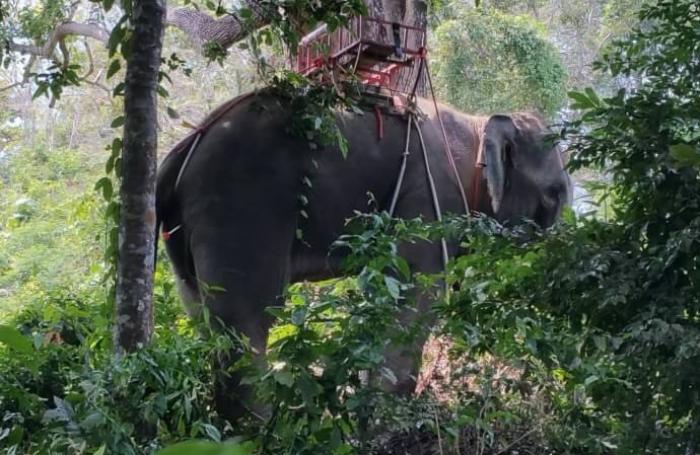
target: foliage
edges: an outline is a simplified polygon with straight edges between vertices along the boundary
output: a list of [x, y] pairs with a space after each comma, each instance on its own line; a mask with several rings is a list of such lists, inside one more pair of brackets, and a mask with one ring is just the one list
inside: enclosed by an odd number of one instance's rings
[[226, 429], [212, 408], [214, 359], [217, 353], [231, 350], [232, 339], [224, 334], [197, 335], [195, 326], [183, 318], [170, 283], [159, 280], [156, 296], [158, 304], [157, 322], [159, 329], [152, 345], [136, 353], [117, 358], [112, 355], [111, 330], [111, 314], [102, 313], [103, 294], [97, 289], [85, 291], [60, 290], [36, 299], [14, 318], [9, 329], [28, 342], [28, 347], [14, 339], [0, 338], [8, 346], [0, 351], [0, 407], [3, 413], [0, 447], [22, 453], [93, 453], [100, 450], [104, 453], [150, 453], [165, 444], [192, 438], [204, 438], [219, 442]]
[[348, 249], [350, 254], [346, 271], [358, 276], [354, 281], [328, 282], [319, 286], [300, 285], [291, 291], [289, 306], [271, 311], [277, 318], [278, 324], [272, 333], [268, 351], [269, 370], [258, 382], [261, 401], [272, 404], [272, 414], [260, 441], [261, 452], [310, 454], [318, 452], [340, 454], [366, 451], [368, 424], [377, 425], [375, 409], [383, 407], [389, 398], [382, 393], [382, 382], [394, 383], [398, 379], [385, 363], [384, 353], [390, 346], [395, 349], [411, 341], [419, 331], [426, 331], [417, 320], [415, 324], [397, 325], [396, 321], [415, 311], [411, 297], [414, 286], [408, 264], [397, 254], [399, 242], [414, 242], [426, 237], [419, 221], [393, 220], [385, 214], [358, 215], [358, 234], [342, 236], [335, 247]]
[[534, 382], [549, 391], [551, 411], [560, 415], [555, 435], [562, 450], [601, 453], [615, 450], [619, 453], [694, 453], [698, 446], [700, 402], [698, 376], [694, 373], [700, 366], [699, 272], [700, 228], [698, 162], [700, 95], [696, 81], [700, 51], [699, 45], [700, 15], [695, 1], [663, 1], [644, 7], [639, 15], [646, 25], [610, 49], [597, 66], [613, 75], [637, 75], [643, 83], [638, 89], [601, 99], [591, 89], [570, 94], [583, 115], [570, 126], [574, 169], [589, 166], [607, 169], [613, 182], [608, 190], [615, 218], [610, 224], [594, 220], [571, 220], [545, 239], [519, 244], [507, 239], [513, 236], [502, 231], [495, 236], [469, 239], [471, 254], [456, 261], [452, 280], [459, 282], [461, 292], [444, 308], [451, 316], [460, 315], [461, 320], [448, 322], [460, 344], [472, 352], [488, 351], [495, 355], [523, 361]]
[[[525, 419], [518, 416], [518, 401], [497, 396], [492, 390], [479, 394], [466, 394], [466, 399], [447, 409], [426, 398], [408, 401], [384, 393], [384, 385], [397, 379], [382, 356], [387, 347], [407, 345], [426, 329], [420, 316], [414, 324], [396, 324], [396, 320], [415, 311], [411, 297], [418, 288], [437, 292], [435, 277], [411, 277], [406, 261], [398, 255], [398, 244], [436, 238], [443, 233], [441, 226], [431, 226], [418, 221], [393, 220], [386, 213], [360, 216], [354, 233], [341, 238], [336, 247], [349, 249], [348, 271], [357, 272], [357, 280], [332, 280], [315, 286], [299, 285], [289, 290], [289, 306], [270, 310], [278, 321], [269, 339], [268, 368], [256, 372], [247, 354], [235, 367], [246, 373], [246, 382], [254, 385], [262, 402], [269, 403], [270, 416], [263, 425], [257, 420], [231, 427], [217, 415], [213, 405], [216, 358], [240, 345], [226, 334], [215, 334], [184, 319], [175, 299], [173, 286], [157, 274], [156, 333], [153, 343], [143, 350], [117, 358], [112, 356], [110, 327], [111, 313], [104, 313], [98, 288], [76, 292], [62, 289], [35, 300], [0, 330], [0, 408], [3, 412], [0, 447], [16, 452], [127, 453], [150, 453], [169, 445], [163, 453], [186, 453], [194, 447], [214, 453], [383, 453], [387, 434], [408, 435], [417, 430], [459, 448], [472, 439], [464, 436], [464, 426], [480, 428], [477, 447], [495, 446], [498, 433]], [[228, 445], [214, 446], [200, 440], [227, 441]], [[487, 374], [483, 384], [487, 390], [493, 382]], [[201, 441], [178, 444], [193, 438]]]
[[441, 99], [466, 112], [475, 113], [488, 113], [531, 109], [538, 110], [550, 118], [563, 104], [565, 95], [566, 73], [554, 48], [544, 39], [541, 26], [525, 17], [509, 16], [494, 10], [482, 10], [462, 9], [456, 17], [445, 21], [436, 28], [432, 47], [434, 62], [436, 87]]
[[101, 253], [101, 244], [95, 234], [100, 231], [100, 205], [95, 196], [85, 192], [85, 183], [81, 182], [87, 175], [94, 174], [99, 167], [98, 160], [80, 151], [63, 149], [48, 151], [44, 145], [39, 144], [35, 150], [20, 150], [8, 157], [0, 174], [0, 192], [4, 195], [0, 207], [0, 304], [1, 320], [19, 307], [24, 299], [81, 277], [87, 286], [99, 267], [94, 266]]
[[[583, 116], [565, 130], [574, 152], [572, 167], [608, 168], [612, 181], [607, 193], [614, 217], [609, 222], [566, 215], [564, 223], [545, 234], [527, 226], [505, 228], [488, 219], [450, 220], [443, 227], [390, 219], [381, 213], [362, 216], [361, 227], [340, 242], [353, 253], [348, 266], [360, 279], [297, 286], [288, 293], [289, 306], [272, 310], [279, 323], [272, 333], [268, 369], [247, 376], [270, 407], [272, 418], [265, 424], [228, 426], [212, 409], [214, 358], [236, 342], [186, 321], [176, 304], [171, 283], [157, 275], [157, 328], [153, 346], [121, 358], [112, 357], [111, 312], [105, 310], [102, 286], [90, 280], [96, 247], [94, 226], [100, 211], [94, 196], [83, 196], [67, 188], [93, 172], [92, 162], [79, 152], [67, 150], [53, 155], [39, 148], [0, 159], [9, 164], [0, 175], [4, 198], [0, 210], [0, 281], [12, 294], [12, 305], [24, 306], [0, 328], [0, 448], [9, 452], [151, 453], [167, 445], [166, 453], [245, 453], [256, 452], [381, 453], [388, 435], [423, 431], [433, 438], [435, 452], [461, 449], [463, 453], [507, 452], [526, 439], [543, 453], [693, 453], [698, 451], [700, 342], [699, 291], [700, 223], [699, 200], [700, 112], [698, 84], [700, 14], [693, 0], [665, 0], [642, 9], [643, 28], [608, 49], [598, 68], [612, 77], [635, 76], [640, 86], [604, 99], [591, 89], [570, 94]], [[441, 332], [452, 336], [455, 364], [446, 405], [429, 400], [397, 400], [382, 393], [382, 382], [393, 381], [381, 355], [388, 342], [409, 342], [419, 329], [392, 324], [418, 287], [434, 288], [439, 277], [410, 277], [396, 250], [401, 241], [435, 238], [443, 234], [460, 241], [470, 254], [455, 258], [445, 276], [452, 289], [437, 307]], [[505, 364], [513, 371], [512, 379], [492, 374], [484, 359]], [[306, 89], [302, 83], [292, 87], [300, 100]], [[57, 277], [54, 270], [66, 268], [66, 276]], [[306, 127], [318, 123], [311, 113]], [[476, 375], [478, 388], [468, 384]]]
[[36, 4], [22, 8], [19, 12], [19, 23], [25, 33], [36, 42], [42, 44], [54, 27], [68, 16], [71, 6], [61, 0], [45, 0]]

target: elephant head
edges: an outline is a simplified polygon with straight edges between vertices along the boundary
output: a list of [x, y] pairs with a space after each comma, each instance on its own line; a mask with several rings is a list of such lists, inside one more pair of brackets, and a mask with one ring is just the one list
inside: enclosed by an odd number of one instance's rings
[[485, 123], [476, 165], [484, 168], [481, 174], [488, 192], [491, 215], [501, 222], [526, 218], [533, 220], [544, 228], [551, 226], [560, 214], [564, 205], [571, 203], [572, 188], [570, 178], [564, 168], [564, 162], [559, 148], [546, 140], [547, 131], [541, 119], [535, 115], [526, 113], [518, 113], [509, 115], [493, 115]]

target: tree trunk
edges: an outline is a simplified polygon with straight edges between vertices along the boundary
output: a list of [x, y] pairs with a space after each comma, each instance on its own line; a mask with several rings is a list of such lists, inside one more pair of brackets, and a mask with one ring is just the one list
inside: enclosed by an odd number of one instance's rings
[[129, 352], [145, 345], [150, 341], [153, 329], [153, 287], [155, 216], [155, 188], [157, 133], [157, 91], [166, 8], [164, 0], [139, 0], [135, 5], [133, 15], [133, 33], [126, 71], [124, 144], [122, 158], [121, 208], [119, 234], [119, 253], [116, 297], [117, 313], [115, 335], [118, 352]]
[[[427, 31], [427, 0], [367, 0], [368, 16], [373, 17], [382, 18], [387, 21], [392, 22], [396, 22], [411, 26], [422, 28]], [[427, 80], [424, 70], [418, 82], [416, 89], [417, 94], [423, 96], [427, 93]], [[417, 75], [411, 72], [406, 72], [402, 74], [402, 79], [407, 79], [398, 81], [398, 86], [403, 86], [408, 82], [409, 86], [414, 81]], [[417, 49], [423, 45], [427, 46], [427, 42], [422, 43], [414, 42], [403, 43], [404, 47], [409, 47]], [[409, 34], [410, 37], [415, 38], [416, 34]]]

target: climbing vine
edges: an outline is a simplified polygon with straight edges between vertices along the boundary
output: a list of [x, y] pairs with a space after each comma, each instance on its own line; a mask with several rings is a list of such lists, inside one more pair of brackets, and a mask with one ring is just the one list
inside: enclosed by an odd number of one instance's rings
[[[357, 99], [352, 95], [358, 92], [351, 78], [341, 84], [320, 82], [324, 80], [333, 80], [328, 69], [322, 69], [322, 74], [311, 78], [271, 63], [268, 50], [272, 49], [280, 53], [286, 53], [292, 60], [296, 54], [298, 44], [304, 33], [324, 23], [329, 32], [346, 25], [352, 17], [367, 13], [363, 0], [338, 0], [330, 2], [312, 2], [304, 0], [278, 2], [270, 1], [261, 2], [261, 10], [270, 20], [270, 26], [262, 29], [255, 29], [251, 22], [254, 12], [245, 8], [238, 11], [238, 15], [247, 20], [250, 31], [248, 38], [240, 47], [248, 50], [254, 58], [258, 75], [264, 86], [279, 99], [287, 103], [292, 114], [288, 133], [307, 141], [310, 153], [326, 146], [336, 146], [345, 157], [347, 153], [347, 141], [337, 125], [335, 114], [338, 110], [357, 110]], [[307, 206], [309, 202], [308, 190], [313, 186], [311, 175], [303, 175], [301, 181], [299, 196], [299, 224], [296, 230], [297, 239], [303, 241], [303, 230], [301, 226], [308, 217]], [[209, 58], [222, 59], [221, 48], [210, 45], [206, 49]], [[315, 165], [313, 156], [309, 155], [310, 162]]]

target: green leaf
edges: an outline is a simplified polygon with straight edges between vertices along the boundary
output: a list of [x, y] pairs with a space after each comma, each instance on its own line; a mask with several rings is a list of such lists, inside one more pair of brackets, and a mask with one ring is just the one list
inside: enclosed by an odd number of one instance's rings
[[219, 442], [221, 442], [221, 434], [219, 430], [214, 426], [210, 424], [203, 424], [203, 427], [207, 436], [214, 441]]
[[596, 93], [592, 88], [588, 87], [584, 90], [588, 98], [593, 104], [595, 107], [599, 107], [602, 103], [600, 99]]
[[595, 107], [595, 105], [589, 97], [585, 93], [573, 91], [569, 91], [568, 95], [571, 99], [575, 101], [571, 107], [574, 109], [589, 109]]
[[29, 353], [33, 352], [32, 343], [29, 338], [25, 336], [15, 328], [7, 325], [0, 325], [0, 342], [15, 350], [25, 353]]
[[114, 97], [123, 96], [125, 92], [126, 85], [124, 82], [120, 82], [120, 83], [116, 85], [112, 92]]
[[310, 407], [313, 403], [313, 399], [321, 393], [322, 389], [320, 385], [306, 372], [302, 372], [297, 381], [297, 385], [305, 402]]
[[238, 15], [242, 18], [246, 20], [251, 18], [252, 16], [252, 10], [249, 8], [240, 8], [238, 11]]
[[670, 146], [670, 155], [676, 160], [683, 166], [696, 166], [700, 165], [700, 153], [697, 148], [689, 144], [679, 143], [681, 144], [675, 144]]
[[394, 299], [398, 299], [400, 296], [400, 285], [399, 281], [394, 278], [387, 276], [384, 277], [385, 284], [389, 293]]
[[37, 89], [34, 94], [33, 93], [32, 100], [33, 100], [37, 98], [43, 94], [48, 96], [48, 90], [49, 86], [47, 84], [43, 83], [38, 85]]
[[157, 88], [157, 92], [161, 97], [166, 98], [170, 96], [169, 92], [165, 88], [164, 86], [159, 84]]
[[100, 191], [101, 189], [104, 198], [106, 201], [110, 201], [113, 194], [113, 187], [111, 179], [108, 177], [103, 177], [97, 181], [95, 185], [95, 190]]
[[206, 441], [186, 441], [165, 448], [155, 453], [158, 455], [189, 455], [193, 454], [202, 455], [250, 455], [255, 447], [251, 444], [237, 444], [233, 443], [223, 444]]
[[180, 117], [179, 113], [174, 109], [172, 107], [168, 106], [166, 109], [166, 111], [168, 115], [171, 119], [179, 119]]
[[121, 68], [121, 63], [119, 59], [114, 59], [110, 64], [107, 71], [106, 75], [106, 79], [109, 79], [117, 73]]
[[303, 325], [305, 321], [306, 317], [306, 309], [302, 307], [302, 308], [295, 309], [292, 313], [291, 317], [291, 321], [294, 325], [299, 326]]
[[111, 124], [111, 128], [118, 128], [123, 126], [125, 122], [125, 116], [122, 115], [114, 119]]
[[279, 371], [272, 374], [276, 382], [290, 388], [294, 385], [294, 377], [290, 372], [286, 371]]
[[349, 151], [347, 138], [343, 135], [340, 129], [336, 128], [336, 134], [337, 144], [343, 157], [343, 158], [347, 158], [348, 152]]

